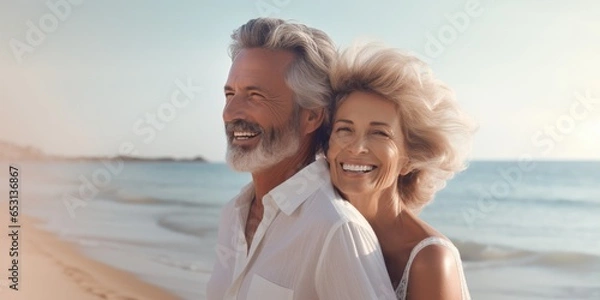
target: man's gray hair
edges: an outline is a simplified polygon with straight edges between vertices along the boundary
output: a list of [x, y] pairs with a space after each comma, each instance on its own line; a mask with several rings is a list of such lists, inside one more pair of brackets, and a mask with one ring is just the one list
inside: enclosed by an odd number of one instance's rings
[[[295, 54], [296, 58], [291, 65], [286, 75], [285, 81], [293, 92], [296, 103], [301, 107], [310, 110], [324, 108], [324, 121], [317, 133], [317, 140], [326, 135], [324, 128], [329, 124], [329, 109], [332, 93], [329, 78], [329, 69], [336, 55], [336, 49], [331, 39], [323, 31], [300, 24], [293, 23], [273, 18], [257, 18], [249, 21], [234, 31], [231, 37], [233, 41], [228, 50], [233, 61], [242, 49], [258, 48], [289, 51]], [[322, 149], [314, 149], [316, 153]], [[321, 143], [317, 142], [318, 148]]]

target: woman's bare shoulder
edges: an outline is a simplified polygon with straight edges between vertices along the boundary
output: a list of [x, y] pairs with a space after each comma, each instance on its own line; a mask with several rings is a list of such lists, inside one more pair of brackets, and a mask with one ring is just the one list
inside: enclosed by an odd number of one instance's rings
[[429, 243], [420, 250], [414, 258], [410, 271], [410, 275], [409, 286], [410, 298], [417, 299], [461, 299], [461, 290], [460, 271], [452, 248], [451, 243], [447, 239], [436, 236], [430, 239], [437, 239], [446, 242], [436, 243]]

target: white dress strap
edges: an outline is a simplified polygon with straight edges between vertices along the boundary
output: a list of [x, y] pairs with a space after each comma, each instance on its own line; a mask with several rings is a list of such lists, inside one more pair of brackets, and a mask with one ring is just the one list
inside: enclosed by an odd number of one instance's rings
[[424, 248], [430, 245], [439, 245], [444, 246], [451, 250], [455, 258], [460, 277], [462, 293], [462, 300], [471, 300], [464, 274], [459, 251], [450, 241], [436, 236], [432, 236], [427, 238], [426, 238], [417, 244], [412, 250], [410, 254], [409, 259], [405, 268], [400, 282], [396, 290], [397, 299], [401, 300], [405, 300], [406, 296], [411, 265], [417, 254]]

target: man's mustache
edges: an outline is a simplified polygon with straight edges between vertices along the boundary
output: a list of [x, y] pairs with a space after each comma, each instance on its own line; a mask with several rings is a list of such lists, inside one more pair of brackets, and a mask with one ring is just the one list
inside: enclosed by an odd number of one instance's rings
[[256, 123], [254, 123], [239, 119], [233, 121], [225, 123], [225, 128], [227, 135], [233, 135], [233, 132], [238, 131], [260, 132], [262, 132], [263, 131], [261, 127]]

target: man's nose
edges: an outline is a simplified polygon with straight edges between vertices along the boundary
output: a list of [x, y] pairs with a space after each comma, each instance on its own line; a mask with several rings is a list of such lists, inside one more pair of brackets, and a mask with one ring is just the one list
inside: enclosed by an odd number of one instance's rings
[[223, 110], [223, 118], [224, 122], [230, 122], [237, 119], [246, 119], [247, 109], [247, 103], [244, 98], [239, 96], [235, 95], [228, 100], [226, 102], [225, 106]]

